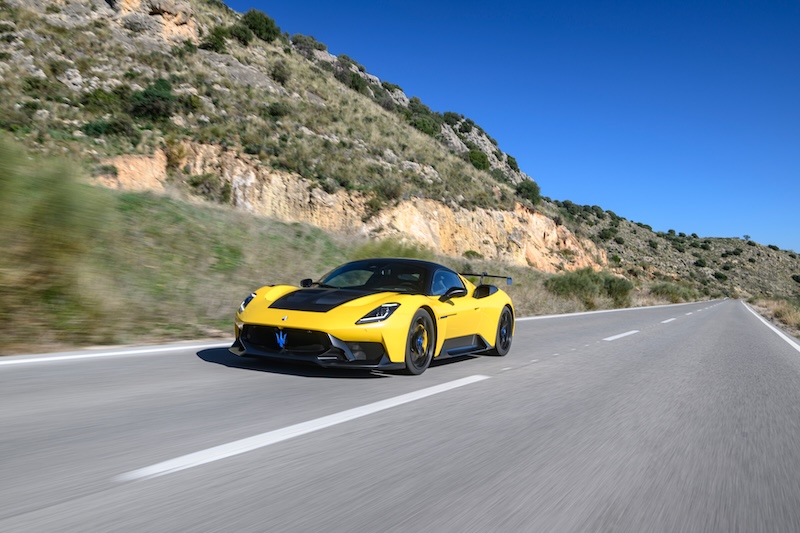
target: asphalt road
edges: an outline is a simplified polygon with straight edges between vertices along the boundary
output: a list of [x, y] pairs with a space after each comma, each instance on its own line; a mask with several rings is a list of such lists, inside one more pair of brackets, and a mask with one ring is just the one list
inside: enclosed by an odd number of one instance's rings
[[740, 301], [726, 301], [519, 321], [511, 353], [505, 357], [468, 358], [435, 366], [419, 377], [341, 372], [239, 360], [220, 347], [180, 346], [152, 349], [82, 352], [44, 357], [0, 358], [0, 530], [4, 532], [212, 532], [335, 531], [350, 532], [625, 531], [800, 532], [800, 347], [765, 324]]

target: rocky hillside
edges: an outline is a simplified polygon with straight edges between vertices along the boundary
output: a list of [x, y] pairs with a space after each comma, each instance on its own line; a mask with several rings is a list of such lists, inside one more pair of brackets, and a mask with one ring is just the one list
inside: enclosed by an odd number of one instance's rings
[[165, 190], [198, 196], [279, 220], [307, 222], [336, 232], [410, 240], [449, 255], [500, 260], [549, 272], [584, 268], [607, 269], [644, 285], [667, 283], [700, 294], [756, 295], [794, 295], [800, 286], [792, 277], [800, 272], [797, 255], [745, 241], [657, 233], [600, 208], [540, 199], [538, 187], [477, 123], [456, 112], [435, 112], [392, 81], [378, 79], [351, 57], [330, 55], [324, 44], [304, 35], [286, 36], [264, 12], [235, 13], [218, 0], [0, 0], [0, 126], [40, 152], [63, 154], [81, 163], [97, 183], [116, 188]]

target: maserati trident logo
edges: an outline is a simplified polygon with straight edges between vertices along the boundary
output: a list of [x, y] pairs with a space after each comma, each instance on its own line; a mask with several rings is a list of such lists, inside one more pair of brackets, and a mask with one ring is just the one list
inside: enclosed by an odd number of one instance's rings
[[286, 345], [287, 335], [286, 333], [282, 331], [278, 331], [276, 334], [276, 338], [278, 345], [280, 349], [284, 349], [285, 345]]

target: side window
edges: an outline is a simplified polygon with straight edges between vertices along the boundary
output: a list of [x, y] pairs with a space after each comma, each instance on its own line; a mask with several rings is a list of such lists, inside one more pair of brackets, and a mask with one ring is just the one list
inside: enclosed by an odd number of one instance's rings
[[441, 296], [449, 289], [453, 287], [459, 287], [463, 288], [464, 286], [458, 275], [451, 271], [447, 270], [437, 270], [433, 276], [432, 289], [431, 295], [436, 296]]

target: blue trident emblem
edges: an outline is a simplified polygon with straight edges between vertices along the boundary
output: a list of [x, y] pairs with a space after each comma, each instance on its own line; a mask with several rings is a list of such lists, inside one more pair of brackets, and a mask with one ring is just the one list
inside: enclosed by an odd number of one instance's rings
[[278, 331], [276, 334], [276, 338], [279, 348], [283, 349], [285, 347], [287, 338], [287, 334], [286, 333], [282, 331]]

